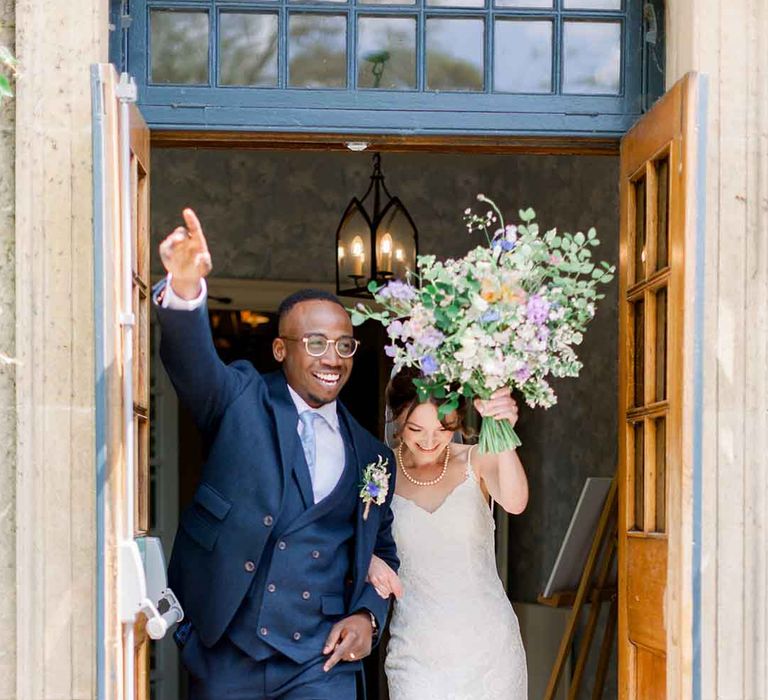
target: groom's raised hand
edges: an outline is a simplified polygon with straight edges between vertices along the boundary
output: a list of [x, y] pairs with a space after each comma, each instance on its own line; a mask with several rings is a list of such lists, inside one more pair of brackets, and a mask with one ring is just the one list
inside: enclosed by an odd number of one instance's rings
[[171, 284], [174, 292], [183, 299], [195, 299], [201, 291], [201, 280], [209, 274], [212, 268], [212, 263], [206, 240], [200, 223], [194, 211], [187, 207], [183, 212], [185, 226], [178, 227], [168, 236], [163, 240], [159, 247], [160, 257], [165, 268], [172, 276]]

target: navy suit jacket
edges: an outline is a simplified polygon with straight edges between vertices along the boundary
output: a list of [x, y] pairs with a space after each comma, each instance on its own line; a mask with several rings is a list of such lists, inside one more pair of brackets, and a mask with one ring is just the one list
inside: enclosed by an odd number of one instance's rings
[[[160, 355], [182, 403], [190, 410], [207, 446], [207, 457], [193, 503], [182, 515], [169, 567], [169, 582], [206, 647], [216, 643], [230, 624], [252, 582], [253, 563], [258, 565], [273, 524], [278, 520], [286, 488], [299, 488], [307, 508], [314, 503], [308, 472], [294, 469], [296, 464], [305, 464], [297, 435], [298, 415], [282, 372], [261, 376], [249, 362], [239, 361], [226, 366], [219, 358], [213, 343], [205, 304], [193, 311], [166, 309], [156, 306], [162, 329]], [[391, 472], [388, 497], [382, 506], [372, 505], [367, 519], [363, 519], [363, 502], [358, 499], [351, 589], [346, 612], [368, 609], [376, 616], [380, 630], [386, 621], [389, 602], [382, 599], [365, 579], [372, 554], [376, 554], [397, 571], [399, 564], [391, 531], [392, 518], [391, 503], [395, 485], [394, 455], [388, 448], [359, 425], [339, 402], [339, 411], [349, 427], [360, 483], [364, 468], [381, 456], [388, 458]], [[162, 287], [162, 282], [155, 288], [155, 296]]]

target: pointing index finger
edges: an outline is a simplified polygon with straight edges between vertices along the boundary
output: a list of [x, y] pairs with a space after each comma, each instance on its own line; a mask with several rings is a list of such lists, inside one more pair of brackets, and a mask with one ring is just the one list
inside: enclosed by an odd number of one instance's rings
[[196, 238], [202, 235], [202, 228], [198, 218], [195, 213], [191, 208], [185, 208], [183, 211], [183, 217], [185, 221], [186, 227], [191, 237]]

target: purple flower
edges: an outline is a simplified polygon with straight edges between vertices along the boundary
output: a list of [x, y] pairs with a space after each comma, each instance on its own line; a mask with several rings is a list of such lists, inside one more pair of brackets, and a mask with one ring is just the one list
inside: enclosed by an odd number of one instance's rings
[[439, 366], [434, 357], [430, 355], [426, 355], [421, 358], [420, 364], [421, 368], [424, 375], [430, 375], [435, 373], [439, 368]]
[[392, 280], [377, 292], [377, 296], [382, 299], [392, 299], [404, 302], [414, 299], [416, 295], [414, 288], [409, 284], [400, 280]]
[[514, 373], [515, 378], [518, 382], [523, 383], [529, 379], [531, 375], [531, 371], [528, 365], [524, 365]]
[[390, 338], [395, 339], [402, 336], [403, 331], [404, 327], [403, 323], [399, 320], [393, 320], [387, 327], [387, 332]]
[[444, 333], [433, 327], [429, 327], [416, 339], [419, 344], [428, 348], [438, 348], [445, 339]]
[[394, 358], [396, 354], [397, 349], [395, 345], [387, 345], [384, 349], [385, 355], [386, 355], [391, 358]]
[[369, 482], [366, 486], [366, 490], [368, 494], [374, 498], [376, 498], [380, 495], [381, 487], [372, 482]]
[[550, 307], [550, 303], [540, 295], [534, 294], [529, 297], [526, 308], [526, 315], [529, 320], [538, 325], [545, 323], [548, 317]]

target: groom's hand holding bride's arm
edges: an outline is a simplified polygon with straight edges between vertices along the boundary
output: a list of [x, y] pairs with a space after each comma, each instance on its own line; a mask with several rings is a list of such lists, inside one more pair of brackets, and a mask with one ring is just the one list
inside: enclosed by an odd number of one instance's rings
[[[515, 449], [495, 454], [477, 455], [477, 451], [473, 453], [473, 461], [492, 498], [508, 512], [514, 514], [522, 513], [528, 503], [528, 484], [526, 474]], [[518, 407], [508, 388], [502, 388], [493, 393], [489, 400], [476, 399], [473, 404], [483, 418], [506, 419], [514, 426], [518, 418]]]

